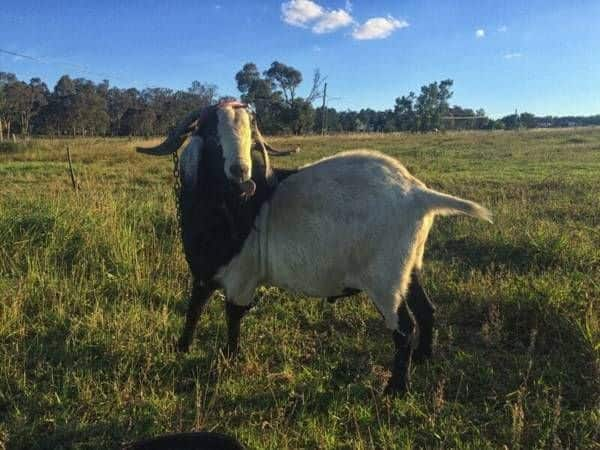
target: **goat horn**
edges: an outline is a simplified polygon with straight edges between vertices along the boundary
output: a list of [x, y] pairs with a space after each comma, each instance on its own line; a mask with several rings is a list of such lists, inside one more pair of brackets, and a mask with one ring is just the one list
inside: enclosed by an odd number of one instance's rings
[[182, 145], [189, 134], [194, 129], [193, 125], [199, 126], [204, 121], [210, 107], [205, 107], [191, 112], [180, 122], [177, 125], [169, 134], [167, 138], [162, 143], [157, 146], [147, 148], [143, 147], [137, 147], [136, 152], [154, 156], [162, 156], [172, 154]]
[[289, 150], [284, 150], [276, 149], [267, 143], [264, 138], [260, 132], [256, 124], [255, 128], [257, 139], [261, 146], [264, 151], [268, 152], [269, 155], [274, 156], [286, 156], [292, 154], [298, 153], [300, 151], [300, 147], [297, 146], [295, 149]]
[[264, 141], [258, 127], [256, 121], [254, 121], [254, 127], [256, 135], [256, 140], [258, 143], [263, 156], [264, 161], [265, 165], [265, 177], [269, 185], [273, 185], [275, 182], [272, 171], [269, 158], [267, 149]]
[[273, 147], [266, 142], [264, 142], [265, 146], [267, 150], [271, 156], [286, 156], [292, 154], [294, 154], [300, 152], [300, 148], [301, 147], [297, 146], [293, 149], [285, 150], [281, 149], [277, 149]]

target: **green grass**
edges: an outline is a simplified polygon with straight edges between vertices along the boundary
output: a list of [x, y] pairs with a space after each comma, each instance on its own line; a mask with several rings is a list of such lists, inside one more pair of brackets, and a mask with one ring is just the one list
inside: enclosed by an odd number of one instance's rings
[[[294, 157], [273, 159], [275, 165], [296, 166], [343, 149], [374, 148], [396, 156], [418, 177], [435, 188], [481, 202], [495, 212], [494, 226], [467, 218], [439, 218], [433, 228], [426, 253], [425, 286], [438, 306], [434, 360], [413, 368], [412, 394], [393, 400], [382, 395], [393, 350], [390, 336], [368, 298], [357, 296], [332, 305], [323, 300], [295, 297], [274, 288], [261, 288], [257, 308], [242, 322], [243, 355], [230, 364], [218, 355], [226, 339], [222, 297], [215, 296], [201, 320], [191, 352], [182, 356], [172, 351], [183, 324], [189, 277], [176, 232], [170, 158], [154, 159], [137, 155], [132, 149], [141, 142], [125, 139], [35, 140], [25, 147], [0, 153], [0, 449], [118, 448], [124, 442], [171, 431], [214, 430], [233, 434], [252, 448], [280, 449], [321, 448], [600, 448], [600, 129], [577, 130], [413, 135], [361, 135], [273, 139], [274, 145], [300, 145], [303, 151]], [[65, 146], [69, 144], [82, 191], [73, 193], [66, 166]]]

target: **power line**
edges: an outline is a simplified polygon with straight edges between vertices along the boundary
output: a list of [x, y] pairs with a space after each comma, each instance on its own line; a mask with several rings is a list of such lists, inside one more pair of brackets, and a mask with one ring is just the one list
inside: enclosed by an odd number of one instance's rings
[[30, 60], [36, 62], [44, 64], [52, 65], [56, 65], [67, 66], [78, 70], [81, 72], [106, 78], [118, 79], [123, 81], [127, 81], [120, 76], [110, 73], [96, 72], [91, 70], [85, 66], [75, 63], [64, 61], [56, 60], [52, 61], [45, 58], [37, 57], [17, 52], [15, 52], [0, 48], [0, 53], [6, 54], [12, 56]]
[[37, 58], [30, 56], [14, 52], [2, 49], [0, 49], [0, 53], [4, 53], [10, 55], [27, 59], [31, 59], [29, 60], [44, 62]]

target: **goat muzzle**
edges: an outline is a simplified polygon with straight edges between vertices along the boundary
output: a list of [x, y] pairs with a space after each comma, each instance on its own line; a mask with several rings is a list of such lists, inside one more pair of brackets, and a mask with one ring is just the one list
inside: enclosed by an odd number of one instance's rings
[[238, 185], [241, 191], [241, 196], [244, 197], [252, 197], [255, 193], [256, 189], [256, 185], [254, 181], [251, 179], [248, 180], [239, 184]]

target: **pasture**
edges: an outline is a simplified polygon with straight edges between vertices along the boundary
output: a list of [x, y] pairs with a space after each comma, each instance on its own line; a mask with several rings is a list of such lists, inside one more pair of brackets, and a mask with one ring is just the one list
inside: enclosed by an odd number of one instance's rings
[[[258, 305], [242, 322], [242, 356], [230, 363], [218, 353], [226, 340], [222, 297], [215, 295], [201, 319], [191, 353], [179, 355], [173, 349], [182, 327], [190, 279], [179, 241], [172, 191], [172, 163], [169, 158], [153, 159], [136, 154], [133, 149], [144, 141], [123, 139], [34, 140], [15, 150], [0, 149], [0, 449], [120, 448], [121, 443], [166, 432], [210, 430], [233, 434], [252, 449], [489, 448], [600, 448], [600, 128], [519, 132], [472, 132], [420, 135], [360, 135], [270, 139], [278, 146], [300, 145], [303, 152], [288, 158], [272, 158], [273, 165], [293, 167], [343, 149], [373, 148], [399, 158], [418, 178], [437, 189], [482, 203], [494, 212], [494, 226], [469, 218], [438, 218], [431, 233], [425, 257], [424, 285], [438, 308], [433, 360], [412, 367], [412, 392], [402, 399], [382, 396], [393, 351], [392, 341], [372, 303], [360, 295], [331, 304], [322, 299], [302, 298], [267, 286], [257, 291]], [[66, 165], [65, 147], [69, 144], [81, 190], [73, 192]]]

